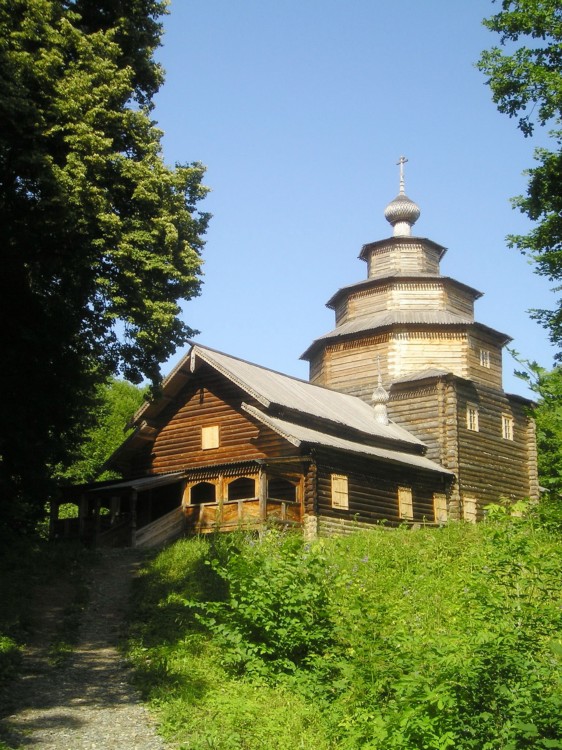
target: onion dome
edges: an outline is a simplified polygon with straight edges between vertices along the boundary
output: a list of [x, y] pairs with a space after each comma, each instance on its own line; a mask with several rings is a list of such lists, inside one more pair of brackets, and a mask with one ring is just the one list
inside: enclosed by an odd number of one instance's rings
[[396, 198], [387, 205], [384, 214], [386, 219], [394, 228], [393, 236], [410, 236], [412, 227], [420, 216], [420, 209], [416, 203], [406, 196], [404, 189], [404, 174], [403, 169], [404, 165], [408, 160], [404, 157], [400, 157], [398, 164], [400, 167], [400, 191]]
[[379, 424], [388, 425], [389, 422], [387, 410], [387, 404], [389, 400], [389, 395], [382, 385], [382, 379], [380, 373], [378, 379], [378, 384], [373, 393], [372, 398], [375, 420]]
[[407, 236], [411, 235], [411, 228], [420, 216], [420, 210], [416, 203], [409, 198], [404, 194], [399, 194], [396, 198], [387, 205], [384, 214], [386, 219], [394, 228], [394, 236]]

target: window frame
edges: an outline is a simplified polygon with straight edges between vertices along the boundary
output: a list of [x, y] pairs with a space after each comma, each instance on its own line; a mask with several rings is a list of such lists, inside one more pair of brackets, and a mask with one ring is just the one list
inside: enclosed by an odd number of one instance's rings
[[347, 475], [332, 473], [331, 475], [331, 507], [340, 510], [349, 510], [349, 479]]
[[447, 493], [437, 493], [437, 492], [433, 494], [434, 521], [437, 523], [446, 523], [448, 520], [448, 510]]
[[485, 368], [490, 369], [491, 365], [491, 355], [490, 350], [480, 348], [479, 352], [480, 358], [480, 366]]
[[413, 500], [413, 492], [411, 487], [403, 486], [399, 486], [397, 491], [398, 501], [398, 505], [399, 519], [407, 521], [413, 521], [414, 517]]
[[201, 450], [212, 450], [220, 447], [220, 425], [206, 425], [201, 427]]
[[514, 420], [512, 415], [504, 413], [502, 416], [502, 439], [510, 441], [514, 441]]
[[463, 520], [472, 523], [476, 523], [477, 519], [478, 510], [477, 499], [475, 496], [463, 496]]
[[469, 431], [478, 432], [480, 431], [479, 426], [479, 410], [477, 405], [473, 403], [467, 403], [466, 408], [466, 426]]

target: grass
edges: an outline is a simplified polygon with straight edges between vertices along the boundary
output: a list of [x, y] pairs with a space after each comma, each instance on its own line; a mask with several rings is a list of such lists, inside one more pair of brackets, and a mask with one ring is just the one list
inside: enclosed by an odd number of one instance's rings
[[162, 733], [184, 750], [287, 748], [411, 750], [415, 749], [508, 750], [562, 747], [562, 545], [557, 524], [548, 526], [536, 515], [528, 520], [501, 518], [482, 525], [452, 524], [442, 529], [371, 531], [305, 545], [300, 537], [273, 533], [260, 540], [239, 535], [183, 540], [165, 550], [146, 565], [138, 581], [127, 649], [136, 670], [138, 686], [157, 714]]

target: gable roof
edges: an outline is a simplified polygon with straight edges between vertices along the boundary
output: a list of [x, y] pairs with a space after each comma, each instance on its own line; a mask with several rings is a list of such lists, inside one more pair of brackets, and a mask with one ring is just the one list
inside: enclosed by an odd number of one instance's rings
[[276, 411], [288, 410], [304, 417], [312, 417], [360, 432], [370, 436], [395, 440], [414, 445], [424, 444], [403, 428], [393, 423], [382, 425], [375, 422], [373, 409], [369, 404], [356, 397], [312, 384], [307, 381], [292, 377], [195, 344], [190, 355], [196, 362], [198, 357], [216, 369], [254, 398], [268, 410], [277, 407]]
[[241, 401], [242, 408], [249, 416], [273, 430], [294, 445], [322, 446], [363, 455], [442, 474], [451, 474], [438, 464], [424, 457], [426, 445], [405, 429], [392, 422], [386, 425], [376, 422], [373, 407], [359, 398], [310, 383], [214, 350], [192, 341], [190, 350], [165, 379], [160, 397], [143, 405], [134, 417], [132, 424], [137, 429], [115, 453], [108, 463], [125, 451], [135, 450], [139, 440], [154, 438], [159, 430], [157, 418], [202, 366], [208, 366], [235, 385], [253, 401], [254, 405]]

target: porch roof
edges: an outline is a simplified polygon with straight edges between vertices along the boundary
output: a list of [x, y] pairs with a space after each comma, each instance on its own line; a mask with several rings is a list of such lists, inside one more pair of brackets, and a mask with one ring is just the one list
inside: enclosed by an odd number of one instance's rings
[[119, 490], [128, 488], [137, 491], [145, 491], [157, 487], [178, 482], [185, 477], [185, 472], [177, 472], [168, 474], [138, 478], [125, 481], [121, 481], [114, 484], [105, 485], [101, 487], [93, 487], [87, 492], [101, 492]]

